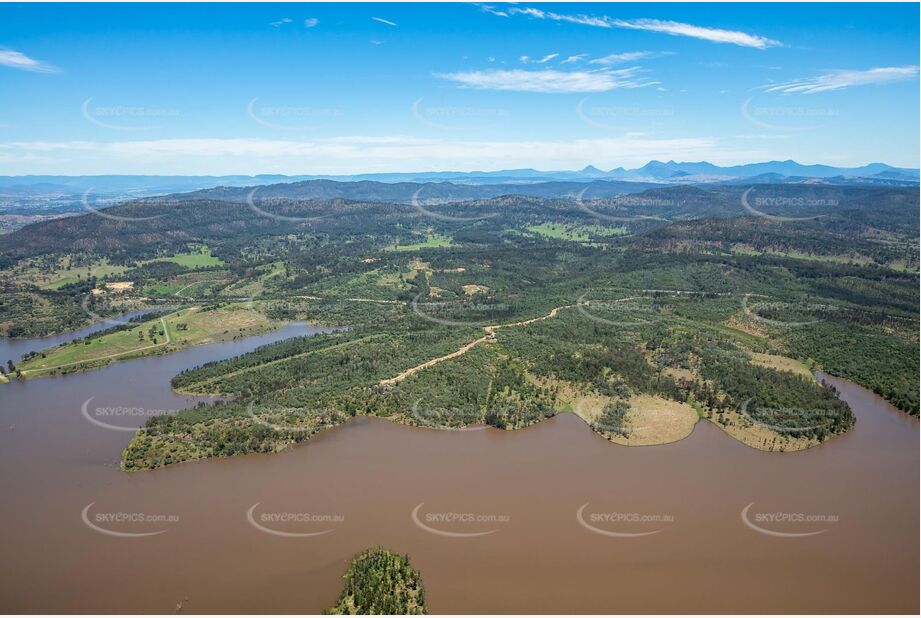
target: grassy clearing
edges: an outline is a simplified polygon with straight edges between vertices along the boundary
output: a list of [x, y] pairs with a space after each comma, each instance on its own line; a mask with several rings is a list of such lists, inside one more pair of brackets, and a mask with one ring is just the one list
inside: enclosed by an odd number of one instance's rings
[[753, 422], [738, 412], [731, 411], [722, 414], [721, 419], [710, 417], [709, 420], [732, 437], [753, 448], [764, 451], [775, 452], [790, 452], [804, 450], [816, 446], [821, 443], [819, 440], [791, 435], [781, 434], [767, 427]]
[[426, 249], [453, 247], [454, 243], [452, 238], [441, 234], [431, 233], [426, 235], [425, 240], [419, 243], [404, 245], [396, 245], [392, 247], [393, 251], [403, 252], [410, 251], [416, 251]]
[[776, 355], [757, 353], [751, 353], [754, 364], [782, 371], [786, 371], [812, 379], [815, 378], [809, 368], [802, 362], [787, 357]]
[[210, 248], [202, 246], [199, 250], [185, 253], [177, 253], [170, 256], [148, 261], [144, 263], [169, 261], [190, 269], [218, 266], [224, 266], [224, 260], [212, 255]]
[[249, 336], [273, 329], [277, 326], [260, 313], [241, 305], [229, 305], [209, 311], [203, 311], [197, 307], [180, 310], [157, 319], [140, 323], [136, 326], [83, 341], [68, 343], [45, 350], [17, 366], [24, 378], [30, 378], [84, 370], [107, 365], [109, 362], [158, 354], [163, 354], [194, 346], [225, 341], [244, 336]]
[[681, 440], [689, 435], [702, 415], [693, 405], [674, 401], [653, 395], [635, 395], [629, 398], [630, 409], [626, 416], [623, 433], [608, 432], [596, 424], [602, 417], [605, 407], [616, 402], [616, 398], [603, 395], [569, 382], [554, 380], [549, 380], [555, 386], [557, 393], [557, 410], [561, 412], [572, 412], [581, 418], [598, 433], [610, 441], [627, 446], [641, 446], [665, 444]]
[[598, 238], [620, 236], [628, 233], [626, 227], [611, 227], [599, 225], [569, 225], [545, 222], [539, 225], [533, 225], [526, 228], [530, 233], [543, 237], [580, 242], [588, 242]]
[[630, 409], [626, 417], [627, 436], [616, 434], [604, 435], [613, 442], [629, 446], [641, 446], [665, 444], [678, 441], [690, 435], [699, 419], [699, 414], [691, 405], [670, 400], [661, 397], [649, 395], [637, 395], [630, 398]]

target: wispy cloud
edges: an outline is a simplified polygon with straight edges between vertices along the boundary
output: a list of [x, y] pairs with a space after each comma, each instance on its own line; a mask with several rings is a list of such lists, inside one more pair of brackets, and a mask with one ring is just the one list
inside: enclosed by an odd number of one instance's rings
[[505, 17], [509, 17], [509, 15], [506, 11], [499, 9], [494, 6], [485, 4], [478, 4], [479, 8], [483, 11], [497, 16]]
[[379, 17], [371, 17], [372, 20], [387, 25], [394, 27], [395, 27], [399, 26], [396, 23], [386, 19]]
[[[544, 64], [558, 57], [560, 53], [551, 53], [533, 61], [533, 63], [538, 64]], [[519, 57], [519, 61], [523, 63], [527, 63], [532, 62], [531, 57], [527, 55], [523, 55]]]
[[526, 8], [512, 7], [508, 9], [508, 13], [528, 16], [539, 19], [547, 19], [551, 20], [592, 26], [609, 28], [611, 27], [610, 18], [604, 17], [595, 17], [584, 15], [577, 15], [561, 14], [534, 8]]
[[0, 66], [33, 72], [44, 73], [52, 73], [59, 72], [58, 68], [48, 63], [31, 58], [20, 52], [12, 50], [6, 50], [0, 49]]
[[271, 26], [275, 27], [279, 27], [285, 24], [291, 23], [293, 19], [286, 17], [285, 17], [281, 19], [270, 23]]
[[919, 66], [905, 66], [903, 67], [884, 67], [865, 70], [839, 70], [812, 78], [806, 78], [784, 83], [766, 86], [764, 88], [765, 92], [796, 93], [812, 94], [822, 92], [838, 90], [858, 86], [883, 84], [914, 79], [919, 76]]
[[599, 58], [591, 60], [589, 63], [607, 66], [628, 63], [655, 57], [662, 54], [656, 52], [646, 51], [638, 51], [634, 52], [629, 52], [612, 54]]
[[719, 43], [724, 43], [760, 49], [781, 45], [781, 43], [766, 37], [738, 31], [708, 27], [673, 21], [666, 21], [655, 19], [643, 19], [629, 20], [617, 19], [606, 16], [593, 16], [581, 14], [562, 14], [535, 8], [513, 6], [503, 11], [503, 16], [516, 15], [528, 16], [533, 18], [605, 28], [617, 28], [658, 32], [676, 36], [684, 36]]
[[312, 28], [317, 26], [319, 23], [319, 19], [317, 18], [306, 18], [304, 21], [304, 26], [308, 28]]
[[492, 90], [543, 93], [574, 93], [603, 92], [624, 88], [639, 88], [659, 84], [640, 76], [641, 70], [637, 66], [619, 70], [579, 71], [539, 70], [534, 71], [522, 70], [483, 70], [435, 74], [438, 77], [456, 82], [465, 87], [484, 90]]
[[577, 54], [575, 55], [571, 55], [561, 62], [561, 64], [570, 64], [578, 62], [585, 59], [589, 55], [585, 54]]
[[651, 19], [629, 20], [613, 20], [615, 27], [664, 33], [675, 36], [683, 36], [705, 40], [718, 43], [724, 43], [760, 49], [781, 45], [780, 42], [762, 36], [749, 34], [745, 32], [698, 26], [680, 22]]

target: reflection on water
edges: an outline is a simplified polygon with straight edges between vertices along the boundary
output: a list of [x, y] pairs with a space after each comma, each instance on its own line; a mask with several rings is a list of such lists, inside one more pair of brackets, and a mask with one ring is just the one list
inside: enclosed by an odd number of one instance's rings
[[[918, 424], [862, 388], [828, 376], [859, 418], [854, 432], [801, 453], [761, 453], [737, 442], [709, 423], [700, 423], [690, 437], [672, 445], [644, 448], [617, 447], [598, 437], [578, 418], [567, 413], [524, 431], [449, 432], [400, 426], [379, 419], [357, 418], [284, 453], [207, 461], [129, 475], [118, 471], [117, 460], [131, 433], [103, 429], [82, 418], [81, 403], [94, 396], [93, 405], [169, 409], [191, 405], [197, 400], [169, 392], [169, 378], [183, 368], [250, 350], [260, 344], [308, 331], [295, 325], [269, 335], [118, 364], [93, 372], [0, 387], [0, 522], [5, 533], [0, 580], [0, 610], [11, 612], [192, 612], [319, 612], [336, 599], [348, 557], [374, 544], [408, 553], [423, 575], [430, 612], [497, 612], [918, 612]], [[755, 531], [741, 517], [748, 506], [747, 516], [762, 528], [787, 533], [826, 530], [809, 537], [777, 537]], [[836, 517], [819, 522], [800, 520], [818, 514]]]

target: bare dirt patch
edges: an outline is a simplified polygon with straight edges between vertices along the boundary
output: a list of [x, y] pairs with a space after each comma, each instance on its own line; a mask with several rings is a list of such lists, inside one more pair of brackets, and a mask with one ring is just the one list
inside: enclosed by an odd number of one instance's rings
[[469, 284], [461, 286], [466, 296], [472, 296], [478, 293], [484, 293], [489, 291], [489, 288], [485, 286], [474, 284]]
[[134, 288], [134, 281], [122, 281], [120, 282], [108, 282], [104, 283], [105, 288], [111, 291], [116, 292], [123, 292], [131, 290]]
[[775, 369], [776, 370], [789, 372], [809, 378], [814, 380], [814, 377], [808, 367], [799, 361], [784, 356], [758, 353], [751, 353], [753, 363], [759, 366]]

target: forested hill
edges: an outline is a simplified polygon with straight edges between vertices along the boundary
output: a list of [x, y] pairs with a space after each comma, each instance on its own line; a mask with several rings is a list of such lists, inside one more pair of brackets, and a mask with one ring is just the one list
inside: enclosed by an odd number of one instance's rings
[[593, 181], [559, 181], [537, 182], [530, 184], [490, 184], [486, 185], [458, 184], [447, 182], [405, 182], [389, 183], [373, 181], [361, 181], [347, 182], [320, 179], [291, 183], [276, 184], [256, 187], [218, 187], [185, 194], [187, 198], [244, 201], [254, 188], [258, 197], [315, 200], [324, 200], [338, 198], [360, 201], [408, 203], [415, 199], [423, 203], [483, 199], [512, 194], [546, 198], [573, 196], [583, 191], [595, 197], [611, 197], [623, 194], [636, 193], [659, 186], [653, 183], [597, 180]]
[[[349, 190], [356, 196], [381, 183], [335, 183], [329, 180], [262, 187], [254, 198], [248, 201], [249, 189], [225, 189], [132, 201], [91, 214], [37, 223], [0, 238], [0, 257], [6, 265], [13, 259], [72, 251], [100, 253], [120, 262], [186, 246], [190, 242], [218, 242], [241, 247], [253, 238], [299, 232], [340, 239], [373, 236], [400, 240], [410, 229], [423, 224], [433, 231], [450, 233], [461, 227], [492, 234], [505, 228], [544, 221], [583, 225], [616, 223], [635, 235], [674, 221], [748, 216], [753, 227], [769, 226], [778, 217], [798, 218], [822, 217], [816, 233], [837, 232], [845, 244], [850, 237], [879, 239], [893, 233], [913, 235], [918, 225], [918, 192], [910, 189], [800, 185], [763, 185], [752, 187], [678, 187], [658, 188], [612, 198], [595, 195], [594, 183], [582, 197], [543, 197], [512, 195], [435, 204], [414, 204], [335, 198], [316, 199], [308, 196], [318, 186], [360, 185]], [[396, 189], [404, 194], [416, 184], [405, 182]], [[222, 199], [204, 198], [211, 193], [224, 194]], [[771, 216], [757, 218], [755, 210]], [[484, 187], [466, 187], [473, 192]]]

